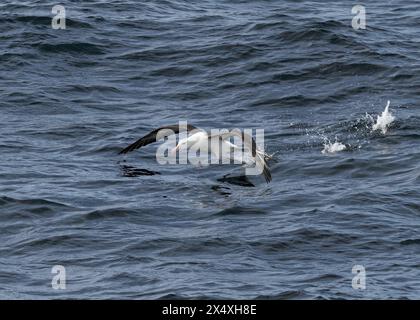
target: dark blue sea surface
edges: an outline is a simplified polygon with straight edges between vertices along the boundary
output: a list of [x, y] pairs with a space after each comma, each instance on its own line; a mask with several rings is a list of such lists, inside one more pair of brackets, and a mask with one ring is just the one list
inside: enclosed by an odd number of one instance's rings
[[[352, 29], [352, 1], [280, 1], [166, 0], [160, 1], [63, 1], [67, 17], [65, 31], [51, 28], [53, 1], [1, 1], [0, 12], [0, 299], [103, 298], [153, 299], [162, 298], [382, 299], [389, 298], [420, 299], [420, 1], [366, 1], [367, 29]], [[273, 181], [267, 185], [262, 177], [234, 178], [244, 173], [240, 166], [217, 165], [198, 168], [191, 165], [160, 165], [155, 160], [156, 143], [122, 157], [118, 151], [160, 125], [175, 124], [181, 120], [205, 129], [261, 128], [265, 130], [265, 150], [275, 156], [270, 162]], [[394, 120], [386, 133], [371, 130], [378, 116], [383, 112], [389, 99]], [[56, 265], [66, 267], [66, 290], [53, 290], [51, 268]], [[366, 290], [352, 288], [352, 266], [361, 265], [366, 269]], [[322, 153], [327, 142], [340, 142], [347, 147], [342, 152]]]

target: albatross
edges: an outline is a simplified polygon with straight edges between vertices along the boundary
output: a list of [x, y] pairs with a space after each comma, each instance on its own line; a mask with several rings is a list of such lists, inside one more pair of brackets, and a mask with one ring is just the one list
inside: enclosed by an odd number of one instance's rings
[[[233, 156], [235, 163], [239, 163], [247, 167], [255, 166], [258, 173], [263, 175], [268, 184], [272, 179], [269, 167], [266, 160], [272, 157], [261, 150], [259, 150], [253, 137], [245, 133], [238, 130], [234, 130], [227, 132], [219, 132], [215, 134], [209, 134], [205, 131], [189, 124], [177, 124], [175, 125], [169, 125], [160, 127], [150, 132], [122, 150], [118, 154], [125, 154], [133, 151], [150, 144], [156, 142], [162, 138], [167, 136], [184, 132], [188, 133], [187, 137], [179, 140], [175, 148], [172, 149], [172, 154], [176, 154], [176, 152], [182, 149], [188, 150], [193, 149], [206, 150], [219, 159], [231, 159], [231, 149], [236, 150], [242, 150], [242, 146], [239, 146], [228, 141], [232, 137], [239, 137], [243, 143], [243, 151], [239, 158], [235, 152]], [[222, 153], [218, 145], [216, 146], [212, 143], [208, 142], [218, 141], [221, 147]]]

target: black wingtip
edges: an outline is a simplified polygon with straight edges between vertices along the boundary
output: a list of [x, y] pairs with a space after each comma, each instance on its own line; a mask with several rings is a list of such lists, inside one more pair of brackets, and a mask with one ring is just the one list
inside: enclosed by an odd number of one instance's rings
[[120, 155], [125, 154], [129, 152], [129, 149], [128, 151], [126, 147], [125, 149], [124, 149], [119, 152], [118, 151], [118, 155]]
[[131, 145], [130, 145], [122, 150], [118, 153], [119, 155], [124, 154], [126, 154], [138, 148], [140, 146], [135, 145], [137, 144], [133, 144]]
[[270, 171], [267, 165], [264, 165], [263, 174], [267, 184], [271, 182], [272, 180], [271, 172]]

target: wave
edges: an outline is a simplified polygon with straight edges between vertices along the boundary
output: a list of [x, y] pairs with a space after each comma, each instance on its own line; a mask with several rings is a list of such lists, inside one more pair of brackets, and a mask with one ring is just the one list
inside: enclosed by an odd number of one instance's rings
[[420, 239], [416, 238], [417, 239], [409, 239], [401, 241], [400, 242], [401, 245], [420, 245]]
[[286, 291], [275, 294], [267, 295], [259, 295], [254, 298], [257, 300], [279, 300], [298, 299], [302, 299], [307, 298], [311, 295], [307, 294], [304, 290], [286, 290]]
[[299, 247], [303, 245], [315, 245], [323, 247], [335, 247], [340, 244], [344, 245], [352, 243], [359, 238], [356, 234], [346, 233], [325, 229], [320, 229], [312, 227], [301, 227], [290, 231], [284, 231], [279, 237], [275, 237], [247, 242], [247, 245], [259, 250], [267, 254], [279, 252], [279, 250], [286, 250]]
[[219, 216], [238, 215], [264, 215], [269, 213], [264, 209], [260, 208], [253, 208], [241, 207], [235, 206], [237, 207], [234, 207], [222, 210], [214, 214], [215, 216]]
[[101, 220], [113, 218], [120, 218], [118, 217], [126, 218], [130, 216], [131, 215], [137, 215], [138, 211], [130, 209], [125, 209], [114, 208], [110, 209], [96, 210], [85, 213], [81, 216], [85, 220], [94, 220], [98, 219]]
[[162, 46], [151, 49], [137, 51], [125, 52], [118, 55], [108, 56], [107, 59], [119, 59], [141, 61], [157, 61], [161, 62], [163, 58], [168, 61], [174, 61], [180, 59], [188, 59], [193, 58], [195, 59], [187, 62], [191, 65], [198, 64], [209, 67], [213, 66], [213, 67], [240, 59], [247, 59], [257, 55], [263, 49], [251, 44], [241, 43], [230, 43], [225, 41], [225, 43], [217, 44], [196, 45], [182, 48]]
[[[43, 16], [27, 15], [23, 16], [19, 15], [17, 16], [13, 16], [6, 19], [7, 22], [16, 22], [27, 23], [31, 24], [35, 26], [46, 26], [50, 27], [51, 25], [52, 17], [50, 16]], [[94, 27], [90, 23], [77, 20], [73, 18], [66, 17], [66, 27], [70, 28], [74, 28], [89, 29]]]
[[3, 197], [0, 197], [0, 206], [5, 205], [17, 204], [28, 205], [38, 205], [60, 207], [68, 207], [67, 205], [62, 203], [48, 200], [39, 198], [29, 199], [19, 199], [5, 196], [1, 196]]
[[109, 85], [99, 85], [101, 84], [93, 85], [72, 84], [67, 86], [63, 88], [64, 91], [70, 93], [92, 93], [96, 92], [103, 93], [117, 93], [121, 92], [119, 88]]
[[31, 46], [37, 48], [42, 51], [49, 53], [74, 53], [90, 55], [103, 55], [106, 51], [105, 46], [91, 43], [87, 42], [81, 42], [59, 43], [54, 44], [48, 43], [44, 43], [36, 43]]
[[278, 35], [272, 36], [275, 38], [283, 41], [295, 43], [296, 42], [312, 41], [321, 40], [326, 40], [330, 43], [341, 44], [346, 44], [348, 45], [356, 43], [354, 39], [346, 36], [342, 33], [348, 31], [348, 26], [343, 23], [339, 21], [331, 20], [327, 20], [329, 21], [311, 22], [299, 27], [299, 29], [283, 31]]

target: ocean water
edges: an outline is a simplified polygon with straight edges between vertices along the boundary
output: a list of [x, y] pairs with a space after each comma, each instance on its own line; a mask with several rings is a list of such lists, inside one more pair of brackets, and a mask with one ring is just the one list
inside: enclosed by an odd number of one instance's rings
[[[53, 1], [1, 1], [0, 11], [0, 299], [116, 298], [135, 299], [185, 298], [355, 299], [420, 298], [420, 107], [420, 3], [416, 0], [366, 1], [366, 29], [352, 29], [352, 3], [345, 1], [276, 1], [170, 0], [140, 1], [60, 1], [66, 9], [66, 30], [51, 28]], [[270, 163], [273, 180], [268, 184], [260, 177], [244, 178], [241, 166], [218, 165], [198, 168], [188, 165], [161, 166], [155, 161], [156, 143], [122, 157], [119, 150], [161, 125], [176, 124], [180, 119], [203, 129], [242, 128], [265, 129], [265, 150], [274, 156]], [[66, 289], [52, 289], [52, 267], [61, 264], [66, 270]], [[393, 119], [384, 130], [372, 130], [388, 101]], [[366, 288], [357, 290], [352, 287], [354, 265], [364, 267]]]

